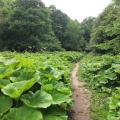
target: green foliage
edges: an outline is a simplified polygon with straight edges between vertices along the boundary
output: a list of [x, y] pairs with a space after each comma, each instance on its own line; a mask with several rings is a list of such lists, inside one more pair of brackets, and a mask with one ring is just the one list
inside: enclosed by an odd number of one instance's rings
[[66, 28], [68, 24], [70, 19], [66, 14], [59, 10], [54, 7], [56, 6], [50, 6], [49, 8], [51, 12], [52, 24], [52, 26], [56, 36], [60, 41], [62, 45], [62, 47], [66, 49], [64, 46], [64, 42], [65, 38], [64, 37]]
[[116, 39], [112, 39], [114, 40], [107, 41], [103, 43], [99, 44], [98, 44], [92, 48], [96, 49], [96, 52], [106, 54], [104, 53], [108, 54], [106, 53], [115, 54], [119, 53], [120, 49], [119, 45], [120, 47], [120, 40]]
[[15, 1], [16, 0], [0, 0], [0, 24], [2, 24], [7, 15], [11, 12], [12, 12], [13, 5]]
[[0, 89], [9, 84], [10, 84], [10, 80], [8, 80], [0, 79]]
[[111, 98], [110, 96], [109, 110], [110, 108], [108, 116], [108, 120], [114, 120], [112, 119], [119, 120], [120, 118], [120, 109], [119, 111], [120, 107], [120, 88], [117, 88], [117, 90], [113, 91], [112, 96]]
[[89, 42], [90, 42], [92, 29], [95, 21], [95, 18], [91, 17], [87, 17], [89, 18], [85, 18], [81, 23], [81, 31], [80, 29], [81, 34], [81, 38], [83, 38], [83, 42], [82, 40], [80, 44], [83, 43], [84, 43], [83, 48], [82, 46], [83, 50], [88, 50]]
[[[77, 62], [82, 58], [80, 57], [84, 55], [78, 52], [61, 52], [60, 57], [64, 58], [69, 61], [72, 62]], [[68, 55], [68, 53], [69, 53], [69, 54]]]
[[30, 51], [34, 52], [39, 51], [56, 51], [63, 50], [62, 48], [69, 50], [81, 51], [85, 50], [86, 46], [87, 43], [90, 36], [90, 32], [92, 25], [93, 20], [90, 18], [86, 20], [84, 20], [82, 24], [78, 23], [78, 21], [74, 21], [69, 18], [66, 14], [52, 6], [48, 7], [50, 8], [45, 7], [44, 3], [39, 0], [11, 0], [13, 1], [7, 0], [5, 1], [1, 0], [0, 3], [1, 7], [0, 10], [1, 14], [0, 19], [0, 28], [1, 26], [0, 35], [0, 50], [3, 51], [8, 50], [13, 51], [17, 51], [21, 52], [26, 51]]
[[[53, 23], [52, 26], [53, 24], [53, 29], [57, 37], [61, 42], [63, 48], [67, 50], [69, 50], [80, 51], [85, 50], [86, 44], [87, 40], [89, 39], [88, 37], [90, 37], [90, 31], [92, 24], [92, 18], [87, 19], [89, 20], [84, 20], [82, 24], [81, 25], [78, 21], [74, 20], [76, 21], [71, 20], [68, 16], [61, 11], [57, 9], [53, 6], [50, 6], [51, 14], [52, 19]], [[86, 34], [89, 35], [87, 36], [86, 35]], [[86, 39], [87, 39], [86, 41], [85, 39]], [[85, 38], [84, 37], [86, 36]]]
[[[63, 52], [49, 53], [37, 53], [33, 54], [27, 53], [21, 54], [15, 53], [11, 53], [3, 52], [5, 53], [0, 53], [0, 73], [1, 77], [0, 82], [0, 120], [21, 120], [21, 116], [23, 120], [29, 120], [27, 119], [34, 120], [67, 120], [68, 116], [67, 117], [67, 112], [72, 102], [71, 96], [72, 96], [71, 86], [70, 79], [70, 75], [72, 66], [72, 62], [74, 62], [82, 57], [82, 54], [74, 52], [69, 52], [61, 53]], [[8, 73], [8, 70], [13, 72]]]
[[16, 51], [20, 52], [27, 51], [33, 52], [42, 51], [57, 51], [64, 50], [81, 51], [85, 51], [87, 46], [88, 46], [89, 41], [92, 27], [93, 26], [94, 18], [90, 17], [85, 19], [81, 24], [76, 20], [74, 20], [70, 19], [67, 15], [60, 10], [56, 9], [55, 6], [50, 6], [48, 9], [41, 0], [0, 0], [0, 50], [3, 51]]
[[120, 1], [118, 0], [111, 0], [116, 4], [114, 5], [119, 5]]
[[43, 116], [42, 116], [41, 112], [34, 109], [33, 109], [23, 106], [24, 107], [16, 108], [11, 108], [9, 113], [8, 114], [4, 116], [3, 120], [21, 120], [21, 118], [25, 120], [29, 120], [27, 119], [32, 120], [43, 120]]
[[52, 101], [52, 96], [49, 94], [43, 91], [38, 91], [35, 93], [29, 92], [31, 93], [27, 94], [23, 95], [21, 99], [27, 106], [34, 108], [45, 108], [49, 107], [52, 103], [53, 99]]
[[50, 108], [46, 111], [47, 113], [44, 118], [46, 120], [67, 120], [68, 118], [65, 113], [65, 111], [61, 111], [60, 109], [56, 108]]
[[[119, 120], [120, 118], [119, 119], [120, 105], [119, 107], [120, 97], [119, 91], [120, 85], [119, 79], [120, 77], [120, 67], [119, 69], [120, 63], [120, 55], [112, 56], [109, 55], [99, 56], [88, 55], [87, 57], [82, 60], [81, 65], [81, 78], [85, 80], [90, 88], [90, 89], [94, 91], [93, 94], [92, 102], [93, 116], [95, 120], [96, 120], [95, 114], [97, 116], [98, 120], [104, 119], [105, 120]], [[108, 102], [104, 104], [105, 101], [107, 101]], [[97, 95], [99, 97], [96, 99]], [[101, 100], [102, 98], [102, 102]]]
[[76, 50], [81, 51], [82, 51], [82, 50], [84, 46], [84, 44], [83, 46], [84, 42], [85, 41], [81, 42], [82, 40], [81, 36], [79, 35], [81, 35], [80, 32], [81, 28], [80, 30], [80, 23], [79, 25], [78, 21], [74, 21], [70, 20], [66, 28], [64, 35], [63, 47], [67, 49], [67, 50], [71, 50], [78, 51]]
[[37, 0], [18, 0], [15, 2], [15, 6], [11, 14], [8, 15], [6, 20], [4, 22], [4, 27], [2, 31], [1, 36], [0, 44], [2, 47], [1, 51], [2, 50], [10, 50], [15, 51], [13, 50], [20, 51], [26, 51], [24, 50], [33, 51], [39, 51], [46, 50], [51, 51], [60, 50], [61, 48], [60, 42], [57, 40], [52, 29], [52, 23], [50, 17], [50, 13], [49, 11], [44, 5], [41, 1]]
[[3, 115], [3, 114], [7, 112], [12, 106], [12, 99], [11, 99], [8, 97], [0, 94], [0, 119]]
[[[69, 103], [73, 100], [70, 99], [70, 97], [72, 94], [67, 93], [64, 91], [53, 91], [51, 94], [53, 98], [53, 103], [54, 105], [58, 104], [59, 105], [63, 103]], [[70, 90], [70, 92], [71, 92], [71, 91]]]
[[96, 19], [93, 29], [91, 36], [91, 38], [90, 45], [92, 50], [94, 50], [94, 52], [99, 53], [105, 54], [103, 53], [118, 54], [120, 52], [119, 45], [120, 47], [120, 42], [119, 38], [120, 32], [119, 33], [120, 29], [120, 17], [119, 15], [120, 7], [115, 5], [114, 3], [113, 3], [109, 5], [100, 16]]
[[109, 97], [108, 96], [106, 93], [99, 92], [101, 93], [95, 92], [97, 91], [92, 90], [91, 101], [91, 116], [93, 120], [107, 120], [108, 114], [106, 111], [109, 111], [108, 103], [106, 102], [107, 100], [105, 99]]
[[23, 81], [11, 83], [7, 85], [4, 87], [2, 88], [4, 89], [1, 89], [4, 94], [10, 96], [11, 98], [15, 98], [16, 99], [20, 97], [23, 92], [31, 88], [36, 82], [36, 80], [32, 79], [34, 80]]

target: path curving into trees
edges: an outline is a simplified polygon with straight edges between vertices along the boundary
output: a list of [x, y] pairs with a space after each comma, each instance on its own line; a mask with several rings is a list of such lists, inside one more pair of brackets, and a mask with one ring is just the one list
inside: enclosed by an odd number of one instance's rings
[[73, 94], [74, 105], [72, 111], [73, 111], [72, 120], [91, 120], [90, 115], [90, 92], [86, 89], [85, 84], [84, 82], [80, 81], [79, 80], [77, 76], [78, 70], [79, 72], [79, 67], [80, 67], [79, 63], [76, 63], [74, 68], [72, 72], [72, 78], [71, 76], [72, 80]]

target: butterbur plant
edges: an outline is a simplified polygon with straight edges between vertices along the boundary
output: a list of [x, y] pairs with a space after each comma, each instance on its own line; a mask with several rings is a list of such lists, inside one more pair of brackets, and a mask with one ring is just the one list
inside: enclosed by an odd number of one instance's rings
[[[32, 54], [21, 54], [21, 55], [13, 53], [9, 54], [5, 53], [4, 58], [2, 54], [0, 56], [0, 91], [1, 89], [0, 96], [0, 120], [22, 120], [20, 119], [29, 120], [67, 120], [68, 116], [67, 115], [67, 111], [72, 102], [71, 98], [72, 94], [70, 85], [70, 81], [68, 81], [70, 72], [70, 66], [67, 66], [67, 62], [68, 63], [72, 62], [63, 57], [58, 57], [62, 55], [57, 53], [56, 56], [52, 55]], [[69, 55], [68, 53], [67, 58]]]

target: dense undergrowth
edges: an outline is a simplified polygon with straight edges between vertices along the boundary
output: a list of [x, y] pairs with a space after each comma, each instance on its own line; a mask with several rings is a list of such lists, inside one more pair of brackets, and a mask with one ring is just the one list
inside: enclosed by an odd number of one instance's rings
[[93, 120], [120, 120], [120, 55], [113, 56], [109, 55], [97, 56], [91, 55], [87, 55], [81, 62], [80, 77], [86, 82], [92, 92], [91, 107]]
[[67, 112], [71, 106], [72, 102], [72, 98], [71, 97], [72, 95], [70, 79], [70, 75], [73, 64], [72, 63], [77, 61], [81, 59], [82, 55], [82, 54], [75, 52], [67, 52], [61, 53], [63, 52], [45, 53], [37, 53], [33, 54], [29, 53], [22, 54], [14, 53], [2, 52], [4, 53], [0, 53], [0, 120], [22, 120], [20, 119], [27, 120], [66, 120], [68, 119]]

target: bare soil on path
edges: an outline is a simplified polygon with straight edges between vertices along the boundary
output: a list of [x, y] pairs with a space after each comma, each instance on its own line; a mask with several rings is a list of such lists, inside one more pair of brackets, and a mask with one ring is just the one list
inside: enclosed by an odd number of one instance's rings
[[77, 76], [77, 72], [78, 73], [80, 68], [79, 67], [79, 63], [76, 63], [76, 64], [72, 72], [71, 80], [72, 79], [73, 95], [74, 105], [70, 113], [70, 120], [91, 120], [90, 115], [90, 93], [86, 88], [85, 83], [79, 80]]

